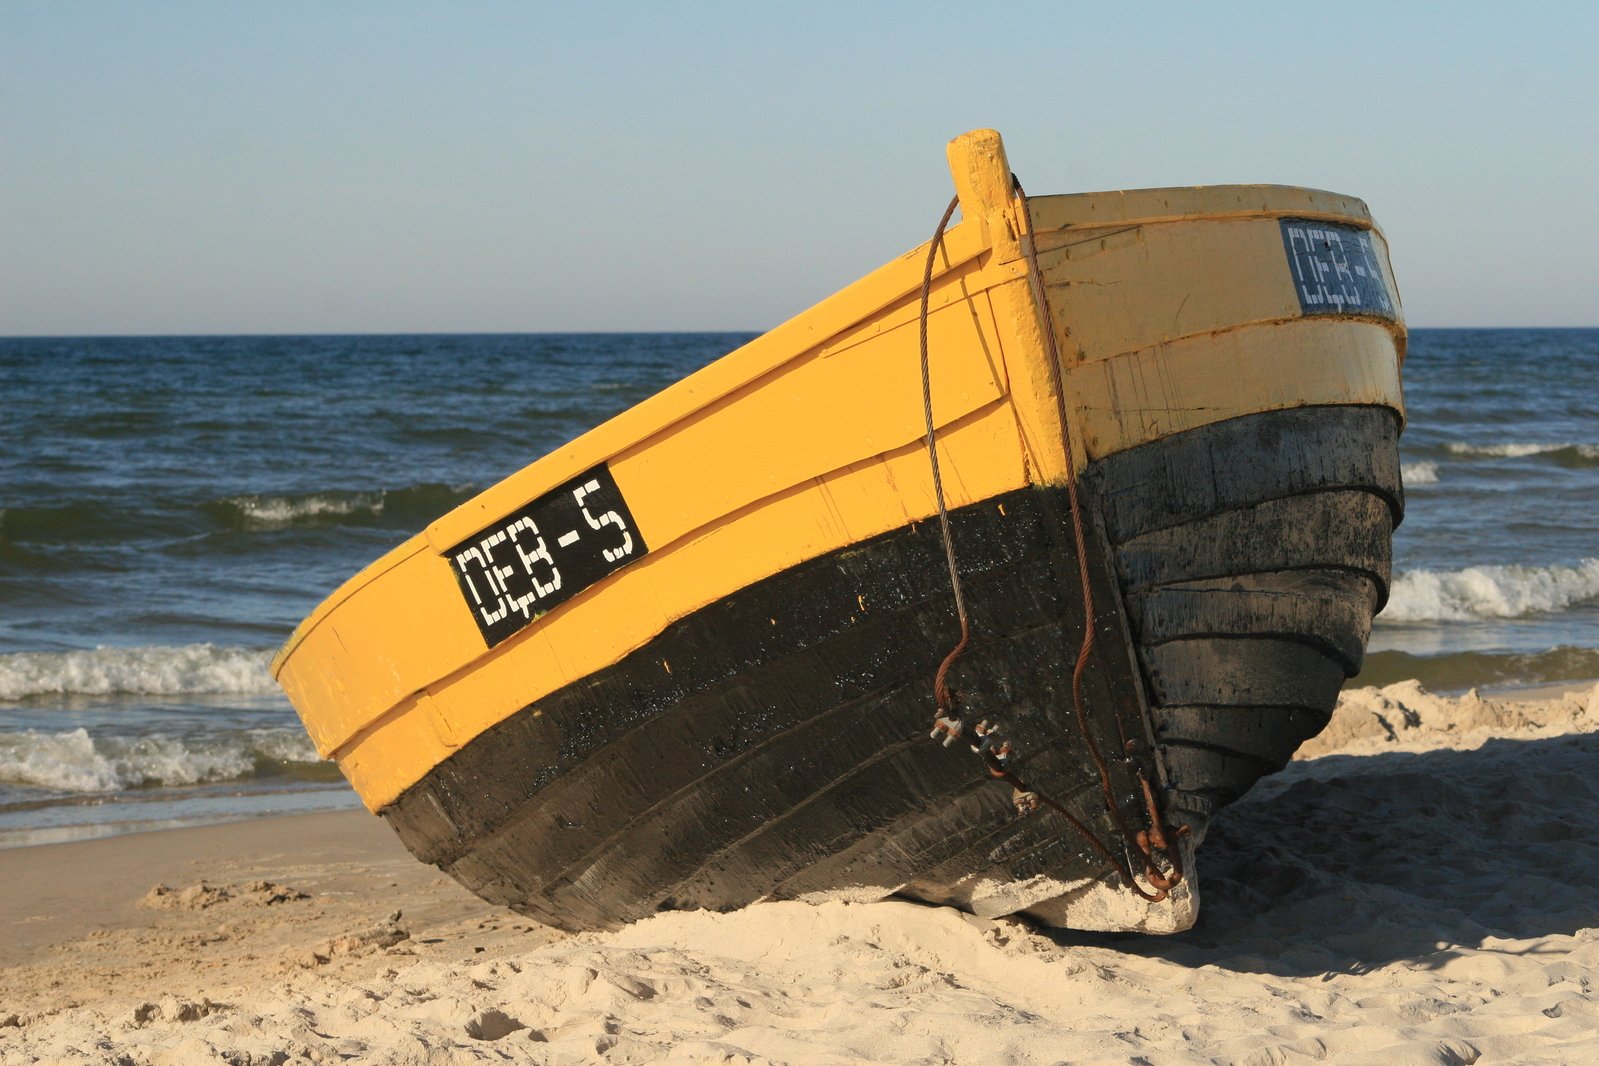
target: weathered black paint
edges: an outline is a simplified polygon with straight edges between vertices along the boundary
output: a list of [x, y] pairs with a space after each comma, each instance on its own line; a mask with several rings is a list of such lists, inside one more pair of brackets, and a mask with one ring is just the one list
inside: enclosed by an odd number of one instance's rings
[[[928, 741], [932, 672], [957, 636], [937, 522], [921, 522], [808, 562], [748, 587], [672, 625], [647, 647], [507, 718], [446, 760], [383, 812], [412, 850], [486, 898], [566, 928], [607, 927], [668, 907], [730, 908], [758, 899], [856, 887], [967, 906], [975, 877], [1115, 880], [1106, 863], [1047, 812], [1019, 819], [972, 755]], [[1395, 413], [1383, 408], [1324, 407], [1247, 416], [1145, 445], [1092, 465], [1081, 482], [1099, 642], [1086, 679], [1091, 732], [1110, 763], [1122, 818], [1144, 828], [1133, 769], [1154, 774], [1147, 755], [1124, 760], [1125, 742], [1145, 737], [1144, 694], [1174, 787], [1164, 801], [1196, 827], [1324, 725], [1343, 678], [1358, 668], [1372, 614], [1387, 596], [1391, 530], [1402, 512]], [[1061, 490], [1027, 489], [954, 512], [955, 539], [977, 640], [952, 679], [974, 716], [1000, 717], [1024, 755], [1022, 775], [1063, 800], [1108, 841], [1116, 831], [1099, 798], [1096, 772], [1071, 713], [1069, 680], [1083, 624], [1070, 522]]]
[[[929, 741], [932, 674], [957, 636], [937, 522], [922, 522], [817, 559], [757, 583], [674, 624], [646, 648], [500, 723], [449, 758], [384, 812], [411, 849], [486, 897], [564, 927], [607, 926], [667, 907], [729, 908], [758, 898], [850, 884], [890, 891], [919, 878], [914, 893], [942, 899], [961, 893], [956, 882], [983, 868], [1013, 879], [1045, 868], [1063, 878], [1112, 877], [1111, 869], [1053, 815], [1015, 816], [1008, 788], [991, 782], [974, 754]], [[954, 537], [977, 638], [952, 678], [971, 715], [1000, 717], [1022, 754], [1022, 775], [1066, 802], [1107, 841], [1116, 837], [1070, 707], [1069, 683], [1081, 633], [1081, 599], [1063, 493], [1028, 488], [954, 513]], [[1090, 534], [1099, 634], [1086, 689], [1093, 731], [1111, 763], [1123, 818], [1137, 829], [1146, 825], [1124, 743], [1147, 737], [1136, 676], [1102, 539]], [[940, 864], [952, 864], [949, 884], [925, 882]]]
[[1324, 727], [1344, 679], [1359, 671], [1373, 614], [1386, 602], [1390, 578], [1392, 531], [1403, 514], [1395, 412], [1383, 407], [1323, 406], [1257, 414], [1216, 424], [1126, 451], [1095, 464], [1087, 476], [1104, 502], [1113, 552], [1173, 792], [1168, 797], [1175, 814], [1200, 829], [1214, 810], [1238, 797], [1262, 775], [1282, 768], [1297, 746]]

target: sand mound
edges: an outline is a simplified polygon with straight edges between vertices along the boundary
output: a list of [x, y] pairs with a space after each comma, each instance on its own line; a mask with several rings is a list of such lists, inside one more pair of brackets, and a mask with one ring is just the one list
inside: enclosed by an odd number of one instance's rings
[[164, 884], [153, 886], [137, 905], [143, 908], [158, 910], [203, 910], [226, 903], [248, 906], [268, 906], [311, 898], [307, 893], [268, 881], [261, 880], [242, 885], [213, 885], [203, 882], [180, 889], [174, 889]]
[[1413, 679], [1380, 688], [1365, 688], [1343, 692], [1328, 727], [1301, 747], [1295, 758], [1306, 759], [1334, 753], [1367, 754], [1385, 750], [1422, 750], [1439, 747], [1474, 747], [1497, 736], [1546, 736], [1599, 729], [1599, 686], [1543, 700], [1482, 697], [1475, 688], [1459, 698], [1431, 694]]

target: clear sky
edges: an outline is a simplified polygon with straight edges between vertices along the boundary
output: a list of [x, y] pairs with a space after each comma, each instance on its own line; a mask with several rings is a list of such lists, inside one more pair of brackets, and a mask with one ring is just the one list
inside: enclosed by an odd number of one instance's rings
[[7, 0], [0, 7], [0, 334], [766, 329], [928, 236], [951, 192], [943, 145], [969, 127], [992, 126], [1004, 133], [1013, 166], [1031, 193], [1257, 181], [1309, 185], [1362, 196], [1387, 234], [1409, 321], [1416, 326], [1599, 325], [1599, 2], [1541, 3], [937, 3], [675, 3], [97, 2]]

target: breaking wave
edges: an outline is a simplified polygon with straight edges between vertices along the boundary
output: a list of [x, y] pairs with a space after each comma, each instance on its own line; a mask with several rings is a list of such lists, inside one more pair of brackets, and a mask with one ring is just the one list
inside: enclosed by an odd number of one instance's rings
[[1503, 443], [1484, 445], [1460, 443], [1449, 443], [1444, 446], [1445, 450], [1455, 455], [1468, 457], [1509, 458], [1540, 457], [1566, 467], [1599, 467], [1599, 445], [1570, 443]]
[[101, 695], [124, 694], [161, 695], [208, 694], [263, 695], [279, 691], [268, 670], [270, 650], [219, 646], [203, 643], [179, 646], [150, 646], [52, 652], [23, 652], [0, 655], [0, 701], [16, 701], [32, 696], [58, 694]]
[[1402, 481], [1406, 486], [1436, 483], [1439, 479], [1437, 462], [1423, 461], [1415, 463], [1402, 465], [1400, 470]]
[[230, 498], [219, 502], [216, 509], [224, 513], [231, 510], [244, 525], [265, 526], [287, 525], [301, 520], [343, 516], [362, 513], [373, 515], [382, 514], [383, 502], [381, 495], [352, 493], [343, 495], [319, 494], [297, 497], [250, 495]]
[[430, 521], [468, 499], [476, 489], [471, 485], [447, 485], [430, 483], [377, 492], [333, 490], [301, 494], [248, 494], [225, 498], [206, 505], [206, 510], [216, 519], [229, 527], [242, 530], [267, 529], [298, 525], [322, 525], [347, 523], [368, 524], [380, 519], [396, 520], [407, 525]]
[[143, 787], [180, 786], [287, 773], [293, 776], [297, 765], [309, 770], [321, 763], [306, 734], [292, 729], [257, 729], [194, 740], [160, 734], [141, 737], [91, 737], [87, 730], [80, 728], [60, 733], [30, 731], [0, 734], [0, 783], [75, 793], [103, 793]]
[[1399, 575], [1392, 585], [1389, 601], [1379, 618], [1386, 622], [1455, 621], [1488, 618], [1512, 618], [1539, 612], [1556, 612], [1599, 598], [1599, 559], [1589, 558], [1574, 566], [1482, 566], [1453, 571], [1416, 570]]
[[210, 500], [80, 500], [38, 505], [0, 507], [0, 546], [27, 545], [55, 550], [88, 544], [123, 543], [148, 537], [168, 541], [223, 529], [241, 532], [270, 531], [284, 528], [345, 525], [408, 528], [424, 525], [469, 499], [478, 489], [470, 484], [424, 483], [391, 490], [328, 490], [282, 494], [248, 493]]

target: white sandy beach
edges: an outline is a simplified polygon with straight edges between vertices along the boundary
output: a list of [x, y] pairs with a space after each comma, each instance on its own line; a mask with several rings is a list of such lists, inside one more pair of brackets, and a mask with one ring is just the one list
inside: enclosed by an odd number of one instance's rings
[[1599, 903], [1599, 688], [1498, 697], [1435, 698], [1412, 682], [1345, 694], [1333, 723], [1287, 771], [1265, 782], [1218, 820], [1200, 852], [1202, 914], [1195, 931], [1169, 938], [1072, 934], [904, 902], [758, 905], [736, 914], [669, 913], [611, 934], [567, 936], [487, 906], [407, 855], [383, 823], [362, 813], [311, 815], [0, 852], [0, 1058], [11, 1063], [703, 1063], [1573, 1063], [1599, 1061]]

